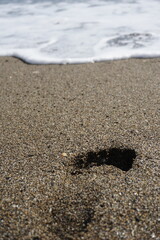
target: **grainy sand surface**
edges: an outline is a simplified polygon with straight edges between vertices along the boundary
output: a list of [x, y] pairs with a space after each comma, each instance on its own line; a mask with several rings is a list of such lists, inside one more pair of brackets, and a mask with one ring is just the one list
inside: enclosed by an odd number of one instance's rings
[[160, 239], [158, 231], [160, 218], [158, 218], [159, 191], [160, 125], [160, 118], [159, 114], [160, 106], [160, 59], [136, 59], [77, 65], [28, 65], [15, 58], [0, 57], [1, 129], [0, 143], [1, 147], [0, 174], [0, 240], [17, 240], [21, 239], [28, 240], [115, 240], [122, 239], [133, 240]]

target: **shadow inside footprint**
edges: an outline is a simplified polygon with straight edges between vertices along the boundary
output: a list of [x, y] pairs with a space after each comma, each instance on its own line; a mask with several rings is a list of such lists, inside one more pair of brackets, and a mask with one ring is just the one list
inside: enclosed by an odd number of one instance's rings
[[[85, 154], [78, 155], [74, 160], [74, 162], [75, 170], [82, 169], [88, 169], [94, 166], [108, 165], [112, 165], [124, 171], [127, 171], [131, 169], [132, 167], [133, 162], [136, 157], [136, 153], [135, 150], [131, 149], [125, 149], [127, 148], [122, 149], [118, 148], [111, 148], [107, 150], [101, 150], [97, 152], [91, 152], [91, 151]], [[79, 172], [77, 171], [76, 171], [75, 174]], [[74, 174], [74, 172], [71, 173]]]

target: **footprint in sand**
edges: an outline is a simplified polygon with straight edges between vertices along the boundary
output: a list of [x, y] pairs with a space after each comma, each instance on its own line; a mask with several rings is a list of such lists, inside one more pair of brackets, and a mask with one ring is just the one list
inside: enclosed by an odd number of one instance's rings
[[122, 170], [123, 171], [129, 171], [132, 167], [133, 162], [136, 157], [136, 153], [135, 150], [127, 148], [122, 149], [120, 148], [111, 148], [107, 150], [100, 150], [96, 152], [91, 152], [93, 151], [88, 152], [85, 154], [81, 154], [77, 156], [76, 157], [74, 160], [74, 165], [73, 163], [74, 168], [71, 174], [74, 175], [82, 173], [83, 168], [84, 169], [88, 169], [95, 166], [97, 167], [103, 165], [112, 165]]

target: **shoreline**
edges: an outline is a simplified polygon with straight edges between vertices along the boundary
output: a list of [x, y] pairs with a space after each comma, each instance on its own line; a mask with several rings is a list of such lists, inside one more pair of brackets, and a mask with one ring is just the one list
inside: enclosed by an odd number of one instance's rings
[[[131, 59], [82, 64], [64, 65], [35, 65], [25, 64], [21, 60], [10, 57], [0, 57], [1, 107], [1, 173], [0, 182], [1, 192], [0, 196], [1, 214], [0, 239], [44, 239], [48, 240], [53, 239], [57, 240], [64, 239], [94, 239], [98, 240], [105, 239], [158, 239], [158, 185], [159, 175], [158, 171], [160, 158], [159, 151], [159, 94], [160, 59]], [[100, 151], [105, 150], [106, 157], [115, 147], [119, 151], [118, 156], [123, 155], [121, 149], [134, 150], [136, 154], [129, 170], [124, 170], [108, 157], [111, 164], [102, 163], [98, 165]], [[76, 165], [77, 157], [83, 155], [82, 164]], [[87, 156], [91, 151], [95, 161]]]

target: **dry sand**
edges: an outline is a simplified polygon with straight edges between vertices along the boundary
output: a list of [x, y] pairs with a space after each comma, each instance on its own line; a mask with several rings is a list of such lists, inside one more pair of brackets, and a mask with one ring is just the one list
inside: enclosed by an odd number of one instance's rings
[[160, 59], [136, 59], [77, 65], [28, 65], [15, 58], [0, 57], [1, 109], [1, 135], [0, 142], [1, 146], [0, 175], [0, 240], [17, 240], [21, 239], [30, 240], [95, 240], [120, 239], [135, 240], [159, 239], [158, 227], [160, 219], [158, 215], [159, 194], [158, 190], [159, 184], [159, 163], [160, 157], [159, 153], [160, 141], [159, 111], [160, 107]]

